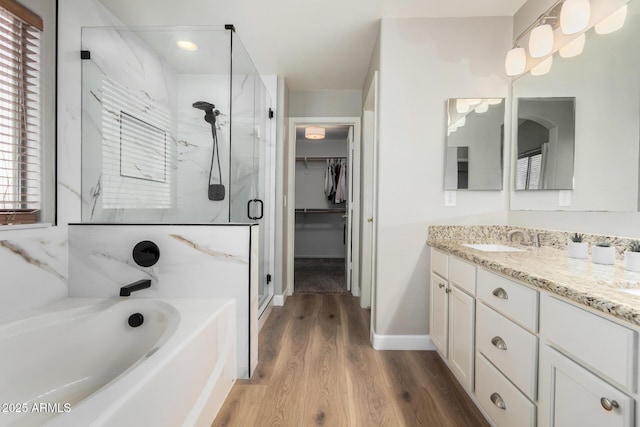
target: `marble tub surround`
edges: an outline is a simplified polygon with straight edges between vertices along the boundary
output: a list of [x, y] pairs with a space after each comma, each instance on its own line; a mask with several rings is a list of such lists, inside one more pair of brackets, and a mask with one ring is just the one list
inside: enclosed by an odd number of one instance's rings
[[428, 243], [432, 248], [436, 248], [495, 272], [572, 300], [636, 325], [640, 325], [640, 296], [632, 295], [623, 291], [625, 289], [640, 289], [640, 273], [625, 271], [621, 260], [617, 260], [615, 265], [598, 265], [586, 260], [568, 258], [565, 250], [548, 247], [535, 248], [512, 244], [515, 247], [527, 249], [521, 252], [483, 252], [463, 246], [464, 241], [430, 239]]
[[[258, 226], [249, 224], [201, 225], [151, 225], [133, 224], [127, 225], [69, 224], [69, 297], [118, 298], [120, 287], [139, 280], [151, 279], [151, 287], [134, 293], [129, 298], [161, 298], [234, 299], [236, 303], [238, 378], [247, 378], [257, 363], [258, 299]], [[159, 261], [151, 267], [141, 267], [134, 262], [132, 255], [133, 247], [142, 240], [150, 240], [158, 245], [160, 253]]]
[[[532, 228], [512, 226], [489, 225], [473, 226], [445, 226], [438, 225], [429, 227], [429, 240], [452, 240], [465, 243], [510, 243], [507, 237], [507, 233], [512, 230], [522, 230], [531, 236], [537, 234], [540, 240], [540, 245], [566, 251], [568, 243], [575, 232], [537, 228]], [[583, 235], [583, 241], [592, 246], [603, 240], [609, 241], [612, 247], [616, 247], [616, 259], [624, 260], [624, 253], [632, 241], [640, 239], [584, 233], [578, 233]], [[520, 237], [514, 234], [512, 243], [518, 245]]]

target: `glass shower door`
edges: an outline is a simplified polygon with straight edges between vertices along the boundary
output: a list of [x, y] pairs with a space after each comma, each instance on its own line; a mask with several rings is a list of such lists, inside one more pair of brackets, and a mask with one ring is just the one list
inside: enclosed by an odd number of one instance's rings
[[237, 37], [232, 32], [232, 47], [231, 136], [229, 217], [231, 222], [252, 223], [259, 223], [259, 238], [260, 252], [258, 294], [261, 313], [273, 294], [269, 273], [270, 250], [272, 239], [269, 227], [270, 197], [267, 193], [269, 187], [267, 178], [268, 164], [267, 148], [270, 140], [270, 124], [267, 104], [271, 102], [263, 82], [249, 56]]

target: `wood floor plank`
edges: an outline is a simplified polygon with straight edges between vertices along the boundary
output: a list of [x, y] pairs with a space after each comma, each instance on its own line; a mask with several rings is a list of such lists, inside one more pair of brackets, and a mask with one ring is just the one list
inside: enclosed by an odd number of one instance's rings
[[392, 426], [397, 424], [401, 417], [394, 402], [394, 398], [389, 392], [383, 376], [380, 375], [382, 367], [369, 341], [369, 336], [364, 317], [356, 298], [349, 297], [341, 299], [342, 307], [343, 330], [347, 371], [347, 386], [350, 409], [350, 417], [353, 421], [352, 425], [368, 427], [377, 426]]
[[489, 426], [483, 416], [443, 361], [435, 351], [419, 351], [412, 354], [422, 366], [428, 366], [429, 369], [424, 370], [427, 380], [427, 389], [434, 398], [448, 419], [450, 419], [454, 426]]
[[313, 344], [311, 348], [313, 354], [309, 366], [309, 383], [302, 400], [303, 408], [301, 426], [345, 426], [350, 425], [349, 418], [349, 410], [346, 380], [346, 371], [343, 359], [343, 349], [341, 331], [333, 325], [334, 332], [333, 337], [327, 337], [325, 329], [324, 333], [318, 325], [314, 334]]
[[383, 373], [385, 377], [386, 382], [389, 387], [402, 388], [411, 388], [424, 387], [428, 381], [424, 372], [418, 361], [412, 355], [413, 351], [379, 351], [378, 354], [384, 365]]
[[291, 297], [291, 302], [295, 304], [292, 313], [292, 317], [288, 323], [287, 331], [282, 341], [282, 347], [271, 378], [269, 382], [269, 399], [263, 401], [257, 418], [262, 425], [275, 426], [297, 426], [301, 424], [303, 412], [301, 398], [307, 386], [308, 371], [305, 367], [312, 354], [309, 350], [311, 332], [316, 323], [319, 306], [316, 301], [317, 295], [304, 294]]
[[225, 402], [214, 422], [211, 427], [244, 427], [257, 424], [256, 420], [261, 403], [264, 401], [267, 387], [263, 385], [241, 384], [235, 384]]
[[270, 379], [278, 357], [282, 344], [283, 337], [287, 328], [288, 323], [292, 317], [292, 310], [296, 303], [292, 302], [281, 307], [273, 307], [271, 313], [262, 328], [259, 335], [259, 342], [258, 363], [250, 382], [253, 384], [266, 384]]

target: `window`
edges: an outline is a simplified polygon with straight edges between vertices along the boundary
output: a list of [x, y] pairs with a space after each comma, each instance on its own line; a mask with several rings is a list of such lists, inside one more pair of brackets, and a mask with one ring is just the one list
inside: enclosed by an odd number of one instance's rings
[[541, 183], [543, 163], [543, 158], [542, 149], [539, 148], [523, 154], [519, 156], [517, 163], [516, 178], [517, 176], [516, 190], [532, 189], [542, 189]]
[[0, 225], [34, 223], [39, 219], [42, 192], [41, 131], [40, 36], [43, 29], [43, 22], [40, 17], [13, 0], [0, 0]]

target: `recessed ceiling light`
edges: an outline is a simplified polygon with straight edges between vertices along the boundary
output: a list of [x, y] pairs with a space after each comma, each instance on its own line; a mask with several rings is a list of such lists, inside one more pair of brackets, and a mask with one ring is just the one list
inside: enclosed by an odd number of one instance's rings
[[189, 40], [181, 40], [176, 43], [179, 48], [183, 50], [190, 51], [195, 51], [199, 48], [198, 47], [195, 43]]

